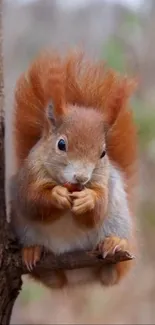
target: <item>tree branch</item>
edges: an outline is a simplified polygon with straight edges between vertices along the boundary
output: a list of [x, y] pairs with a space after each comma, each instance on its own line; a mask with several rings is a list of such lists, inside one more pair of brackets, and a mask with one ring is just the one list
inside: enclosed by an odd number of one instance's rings
[[[108, 256], [104, 259], [98, 251], [77, 251], [75, 252], [71, 252], [58, 255], [57, 256], [50, 252], [44, 252], [42, 255], [41, 259], [37, 264], [35, 268], [38, 271], [42, 269], [54, 270], [67, 269], [67, 270], [83, 268], [95, 266], [101, 266], [107, 264], [115, 264], [119, 262], [128, 261], [126, 260], [131, 260], [135, 257], [128, 252], [118, 252], [113, 256]], [[22, 274], [26, 274], [30, 273], [30, 272], [22, 262], [22, 258], [20, 253], [19, 252], [19, 247], [17, 244], [13, 244], [15, 245], [11, 247], [12, 252], [14, 252], [13, 257], [13, 263]]]
[[[75, 269], [89, 267], [96, 266], [100, 266], [106, 264], [113, 264], [129, 260], [132, 260], [134, 257], [129, 254], [131, 253], [125, 252], [119, 252], [114, 255], [116, 256], [109, 256], [104, 259], [102, 257], [97, 251], [95, 252], [90, 252], [78, 251], [76, 252], [70, 253], [66, 253], [59, 256], [55, 256], [51, 253], [46, 253], [45, 255], [37, 266], [37, 269], [44, 268], [49, 268], [53, 270], [64, 269]], [[27, 272], [28, 271], [24, 268], [23, 273]]]

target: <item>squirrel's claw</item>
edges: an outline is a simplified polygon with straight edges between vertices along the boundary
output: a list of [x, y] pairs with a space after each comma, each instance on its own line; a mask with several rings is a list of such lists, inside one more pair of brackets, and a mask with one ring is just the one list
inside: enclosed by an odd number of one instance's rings
[[102, 254], [103, 258], [105, 258], [109, 255], [114, 255], [116, 252], [121, 251], [127, 251], [129, 248], [129, 244], [127, 240], [123, 238], [121, 238], [114, 236], [110, 236], [106, 238], [98, 244], [98, 248], [99, 250]]
[[36, 264], [40, 259], [42, 251], [42, 248], [39, 246], [31, 246], [29, 247], [24, 247], [22, 250], [22, 258], [23, 262], [26, 266], [29, 271], [30, 273], [36, 265]]

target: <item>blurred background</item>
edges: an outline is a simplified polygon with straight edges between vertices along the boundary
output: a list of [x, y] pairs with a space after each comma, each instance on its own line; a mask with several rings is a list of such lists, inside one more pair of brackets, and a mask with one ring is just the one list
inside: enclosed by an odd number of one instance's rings
[[135, 120], [138, 129], [139, 139], [139, 155], [140, 159], [139, 170], [140, 185], [138, 189], [138, 219], [137, 228], [140, 249], [137, 259], [137, 264], [132, 274], [118, 287], [107, 289], [99, 287], [76, 289], [72, 295], [69, 291], [58, 292], [46, 290], [41, 286], [24, 277], [23, 289], [16, 302], [12, 317], [12, 324], [67, 324], [71, 323], [82, 324], [155, 324], [155, 221], [155, 200], [154, 196], [155, 190], [155, 0], [128, 0], [121, 1], [87, 0], [39, 0], [33, 1], [29, 0], [4, 0], [4, 44], [7, 133], [6, 139], [7, 143], [7, 181], [12, 172], [13, 168], [11, 135], [11, 129], [12, 95], [16, 80], [21, 72], [26, 69], [31, 60], [43, 49], [50, 48], [59, 49], [62, 53], [73, 47], [82, 47], [90, 57], [106, 60], [110, 66], [123, 73], [133, 76], [137, 76], [139, 81], [139, 87], [132, 101]]

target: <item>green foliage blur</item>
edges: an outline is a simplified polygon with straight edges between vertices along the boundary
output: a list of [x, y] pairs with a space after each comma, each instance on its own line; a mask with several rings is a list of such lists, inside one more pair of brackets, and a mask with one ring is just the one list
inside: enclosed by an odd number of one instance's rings
[[[103, 60], [107, 63], [108, 66], [121, 73], [121, 74], [126, 73], [130, 76], [130, 69], [129, 69], [126, 57], [126, 53], [124, 49], [124, 45], [121, 39], [117, 36], [122, 29], [126, 35], [131, 35], [131, 33], [135, 33], [137, 29], [141, 26], [142, 23], [139, 16], [135, 12], [129, 11], [124, 15], [121, 25], [119, 26], [119, 30], [116, 35], [114, 35], [108, 39], [103, 49], [102, 56]], [[150, 142], [155, 138], [155, 111], [151, 104], [146, 103], [146, 101], [135, 93], [134, 97], [132, 98], [131, 103], [133, 110], [134, 118], [137, 125], [138, 132], [139, 136], [139, 143], [140, 149], [145, 150]]]

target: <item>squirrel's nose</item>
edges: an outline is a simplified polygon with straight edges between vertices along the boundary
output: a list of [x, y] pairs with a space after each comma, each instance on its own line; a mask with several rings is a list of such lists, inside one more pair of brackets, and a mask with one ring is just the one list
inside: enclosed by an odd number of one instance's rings
[[88, 176], [85, 176], [79, 173], [77, 173], [74, 175], [74, 179], [79, 183], [82, 184], [86, 184], [88, 182], [89, 178]]

